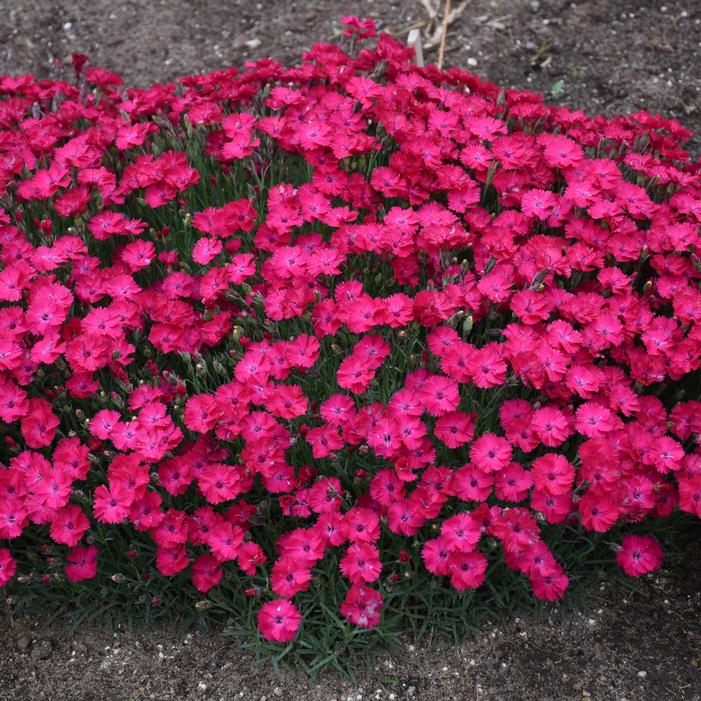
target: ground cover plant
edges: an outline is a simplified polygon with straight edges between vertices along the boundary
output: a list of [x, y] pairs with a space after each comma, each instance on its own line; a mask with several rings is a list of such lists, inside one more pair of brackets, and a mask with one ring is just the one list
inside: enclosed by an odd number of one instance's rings
[[0, 77], [0, 543], [0, 582], [20, 599], [130, 607], [136, 602], [159, 615], [177, 604], [224, 611], [235, 624], [286, 652], [295, 647], [317, 666], [346, 649], [410, 630], [421, 633], [436, 613], [454, 627], [472, 614], [524, 598], [559, 601], [585, 564], [615, 559], [627, 575], [638, 576], [659, 568], [664, 554], [654, 534], [681, 512], [701, 517], [701, 355], [700, 175], [681, 146], [689, 134], [679, 123], [644, 113], [607, 119], [548, 105], [536, 94], [501, 89], [463, 71], [414, 67], [410, 50], [388, 36], [375, 37], [372, 23], [348, 18], [345, 47], [318, 44], [292, 69], [267, 60], [141, 90], [125, 89], [119, 77], [77, 56], [57, 79]]

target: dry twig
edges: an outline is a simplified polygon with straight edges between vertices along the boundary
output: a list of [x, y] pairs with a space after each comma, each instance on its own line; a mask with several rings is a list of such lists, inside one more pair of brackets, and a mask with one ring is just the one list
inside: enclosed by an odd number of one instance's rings
[[441, 70], [443, 66], [444, 55], [445, 51], [445, 44], [447, 36], [451, 5], [451, 0], [445, 0], [445, 5], [443, 15], [441, 34], [437, 64], [438, 69]]
[[451, 9], [449, 0], [447, 1], [445, 9], [439, 22], [439, 15], [437, 7], [439, 0], [421, 0], [421, 4], [425, 9], [428, 16], [428, 21], [425, 25], [425, 35], [426, 40], [423, 45], [425, 50], [430, 50], [440, 46], [441, 40], [443, 36], [447, 36], [447, 29], [463, 14], [465, 10], [470, 4], [472, 0], [464, 0], [457, 6]]

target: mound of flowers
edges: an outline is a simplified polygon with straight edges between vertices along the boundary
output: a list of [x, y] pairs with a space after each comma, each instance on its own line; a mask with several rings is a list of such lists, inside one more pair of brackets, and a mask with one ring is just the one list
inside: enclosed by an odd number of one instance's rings
[[[482, 586], [495, 556], [528, 580], [536, 598], [556, 601], [568, 588], [568, 575], [548, 547], [548, 535], [569, 527], [585, 537], [609, 532], [626, 573], [641, 575], [659, 567], [664, 554], [648, 527], [678, 509], [701, 516], [701, 258], [701, 175], [681, 146], [690, 134], [676, 122], [647, 114], [606, 118], [545, 104], [538, 94], [501, 89], [461, 70], [413, 66], [411, 51], [367, 22], [346, 18], [349, 49], [319, 43], [292, 69], [268, 59], [147, 89], [124, 89], [121, 78], [74, 55], [72, 75], [43, 81], [30, 75], [0, 78], [0, 585], [35, 577], [27, 543], [50, 555], [57, 576], [73, 583], [94, 578], [112, 530], [153, 542], [155, 577], [187, 572], [200, 594], [237, 578], [259, 601], [258, 624], [267, 640], [290, 641], [304, 623], [294, 599], [320, 577], [333, 577], [341, 615], [360, 628], [376, 626], [382, 618], [389, 562], [415, 557], [416, 569], [461, 592]], [[330, 574], [320, 566], [331, 557], [338, 562]]]

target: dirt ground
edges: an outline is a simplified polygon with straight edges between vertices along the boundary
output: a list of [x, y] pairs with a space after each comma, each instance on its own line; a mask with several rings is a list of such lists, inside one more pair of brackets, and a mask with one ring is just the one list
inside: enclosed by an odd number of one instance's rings
[[[645, 109], [678, 118], [696, 132], [701, 132], [701, 2], [694, 0], [471, 0], [464, 14], [451, 26], [446, 46], [446, 64], [465, 67], [498, 84], [541, 91], [557, 102], [588, 111], [611, 113]], [[315, 41], [328, 41], [337, 33], [343, 13], [374, 17], [381, 29], [388, 29], [404, 40], [409, 27], [426, 20], [426, 12], [417, 0], [319, 0], [315, 1], [247, 0], [0, 0], [0, 72], [31, 72], [47, 76], [52, 60], [77, 51], [89, 54], [94, 63], [121, 72], [129, 85], [142, 85], [201, 70], [211, 70], [265, 55], [291, 62]], [[427, 60], [435, 60], [435, 53], [428, 53]], [[442, 7], [444, 0], [430, 0]]]
[[701, 697], [701, 578], [698, 570], [678, 567], [647, 582], [645, 591], [631, 594], [620, 586], [605, 585], [577, 612], [565, 614], [556, 620], [530, 617], [491, 627], [457, 647], [441, 644], [431, 648], [406, 642], [398, 650], [371, 660], [368, 671], [360, 670], [355, 683], [330, 672], [313, 681], [291, 668], [277, 675], [269, 665], [256, 666], [255, 659], [219, 633], [178, 635], [168, 629], [113, 633], [94, 624], [70, 633], [63, 624], [43, 628], [39, 622], [12, 626], [0, 616], [0, 701], [165, 701], [171, 699], [213, 701], [371, 701], [698, 701]]
[[[450, 28], [446, 49], [446, 64], [465, 67], [498, 84], [541, 91], [555, 101], [589, 111], [609, 113], [645, 109], [678, 118], [696, 132], [701, 132], [701, 2], [697, 0], [510, 0], [471, 0], [465, 12]], [[405, 39], [409, 27], [426, 19], [425, 9], [415, 0], [317, 0], [313, 2], [233, 0], [0, 0], [0, 72], [31, 72], [48, 76], [52, 60], [79, 51], [88, 54], [95, 63], [122, 73], [129, 85], [142, 85], [201, 70], [210, 70], [266, 55], [285, 61], [295, 61], [300, 51], [316, 41], [329, 41], [339, 29], [341, 14], [375, 17], [379, 27]], [[435, 53], [429, 53], [427, 60], [435, 60]]]
[[[111, 633], [93, 623], [71, 634], [63, 624], [44, 627], [39, 620], [15, 626], [0, 612], [0, 701], [123, 701], [181, 699], [267, 701], [286, 699], [335, 701], [394, 700], [566, 701], [572, 699], [611, 701], [701, 701], [701, 577], [698, 551], [650, 584], [646, 593], [632, 595], [619, 587], [606, 587], [583, 609], [558, 621], [527, 619], [492, 627], [458, 647], [406, 646], [377, 660], [353, 683], [332, 674], [311, 682], [292, 669], [278, 676], [267, 666], [256, 668], [253, 659], [220, 634], [193, 633], [180, 637], [171, 630]], [[461, 18], [449, 30], [445, 65], [460, 65], [504, 86], [542, 91], [554, 102], [593, 112], [628, 112], [643, 109], [673, 116], [701, 134], [701, 0], [473, 0]], [[342, 13], [375, 17], [379, 27], [404, 38], [410, 27], [425, 20], [425, 12], [415, 0], [357, 0], [306, 2], [235, 0], [0, 0], [0, 72], [48, 74], [53, 59], [78, 51], [89, 54], [94, 63], [122, 73], [128, 85], [142, 85], [201, 70], [210, 70], [266, 55], [290, 62], [315, 41], [333, 39]]]

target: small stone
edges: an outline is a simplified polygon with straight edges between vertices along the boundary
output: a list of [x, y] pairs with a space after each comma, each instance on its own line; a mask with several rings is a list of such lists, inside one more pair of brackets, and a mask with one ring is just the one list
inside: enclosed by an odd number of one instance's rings
[[257, 38], [253, 38], [253, 39], [246, 41], [245, 44], [247, 47], [253, 49], [257, 48], [262, 44], [261, 40]]
[[32, 647], [31, 654], [31, 658], [33, 662], [46, 659], [50, 657], [52, 653], [52, 644], [47, 640], [43, 639], [35, 643]]
[[279, 687], [275, 687], [273, 690], [273, 695], [277, 697], [281, 697], [283, 694], [283, 690]]
[[469, 57], [467, 60], [467, 64], [472, 67], [477, 66], [477, 60], [473, 57]]
[[643, 670], [639, 671], [638, 670], [637, 676], [641, 678], [645, 678], [647, 676], [647, 672]]
[[22, 635], [17, 641], [17, 645], [18, 649], [22, 651], [26, 651], [29, 647], [31, 641], [30, 637], [26, 635]]
[[207, 686], [204, 682], [200, 681], [197, 686], [198, 691], [199, 691], [202, 693], [206, 691], [207, 690]]

